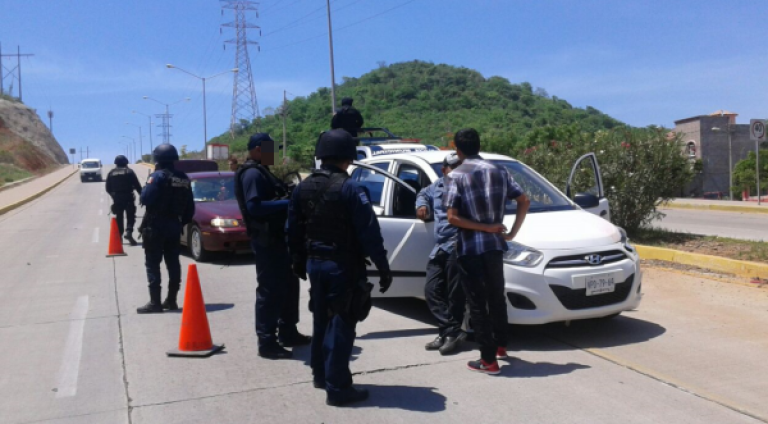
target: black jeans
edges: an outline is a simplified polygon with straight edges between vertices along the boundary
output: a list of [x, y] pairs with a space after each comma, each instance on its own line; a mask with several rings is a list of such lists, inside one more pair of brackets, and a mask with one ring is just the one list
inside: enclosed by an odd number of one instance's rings
[[[135, 225], [137, 209], [135, 203], [135, 199], [132, 193], [116, 193], [113, 199], [114, 210], [113, 211], [115, 215], [120, 236], [132, 233]], [[124, 217], [127, 222], [127, 228], [124, 228]]]
[[503, 267], [503, 251], [490, 251], [480, 255], [460, 256], [458, 260], [461, 276], [461, 282], [468, 300], [472, 325], [475, 332], [475, 339], [480, 346], [481, 358], [488, 363], [496, 361], [496, 351], [498, 347], [505, 347], [507, 343], [507, 331], [508, 317], [505, 297]]
[[466, 298], [464, 291], [459, 281], [460, 277], [456, 263], [457, 259], [455, 248], [453, 253], [449, 254], [442, 250], [438, 251], [435, 258], [429, 260], [427, 267], [427, 281], [425, 287], [425, 299], [430, 310], [438, 322], [439, 337], [455, 336], [460, 332], [464, 317]]
[[285, 244], [277, 243], [264, 246], [256, 240], [252, 240], [251, 245], [255, 258], [257, 281], [255, 312], [255, 325], [259, 346], [264, 346], [278, 344], [278, 330], [281, 336], [293, 336], [296, 331], [296, 325], [299, 321], [299, 280], [293, 273], [291, 267], [291, 259]]

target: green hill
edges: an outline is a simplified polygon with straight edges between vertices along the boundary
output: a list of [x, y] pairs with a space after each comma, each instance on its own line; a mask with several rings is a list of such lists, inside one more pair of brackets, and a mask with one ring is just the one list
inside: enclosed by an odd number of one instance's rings
[[[496, 76], [485, 78], [478, 72], [467, 68], [413, 61], [382, 66], [358, 78], [345, 78], [336, 90], [337, 102], [343, 97], [352, 97], [365, 119], [366, 126], [389, 128], [394, 133], [404, 137], [421, 139], [423, 143], [445, 146], [451, 141], [452, 132], [465, 127], [474, 127], [480, 132], [484, 140], [496, 145], [512, 146], [531, 142], [557, 128], [568, 126], [571, 131], [593, 131], [625, 125], [590, 106], [585, 109], [575, 108], [566, 101], [549, 95], [541, 88], [534, 89], [529, 83], [512, 84], [504, 78]], [[331, 126], [330, 89], [321, 88], [307, 97], [300, 97], [288, 102], [287, 135], [290, 156], [306, 164], [310, 161], [317, 135]], [[210, 141], [230, 144], [233, 153], [243, 157], [248, 136], [259, 129], [270, 133], [279, 142], [282, 138], [282, 121], [279, 115], [271, 114], [253, 123], [243, 122], [237, 130], [234, 142], [228, 132]]]

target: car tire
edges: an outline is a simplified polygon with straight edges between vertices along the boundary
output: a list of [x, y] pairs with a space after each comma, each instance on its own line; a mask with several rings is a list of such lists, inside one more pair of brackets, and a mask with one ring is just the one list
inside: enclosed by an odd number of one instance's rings
[[196, 226], [192, 226], [190, 230], [187, 243], [191, 256], [198, 262], [204, 262], [210, 259], [211, 253], [204, 248], [201, 230]]

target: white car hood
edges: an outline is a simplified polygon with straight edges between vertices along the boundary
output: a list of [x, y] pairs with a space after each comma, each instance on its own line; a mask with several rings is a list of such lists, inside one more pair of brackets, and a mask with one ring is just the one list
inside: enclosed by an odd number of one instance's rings
[[[536, 249], [553, 250], [583, 248], [605, 246], [620, 242], [621, 236], [617, 227], [604, 219], [583, 210], [564, 211], [533, 213], [528, 214], [522, 227], [514, 241]], [[504, 223], [510, 230], [515, 220], [515, 215], [507, 215], [504, 219]]]

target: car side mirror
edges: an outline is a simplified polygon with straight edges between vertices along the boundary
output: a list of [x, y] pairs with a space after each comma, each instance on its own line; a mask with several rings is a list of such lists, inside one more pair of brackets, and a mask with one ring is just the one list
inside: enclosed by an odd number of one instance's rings
[[599, 199], [596, 195], [587, 193], [576, 193], [574, 197], [574, 202], [582, 208], [585, 209], [589, 209], [594, 208], [599, 206]]

